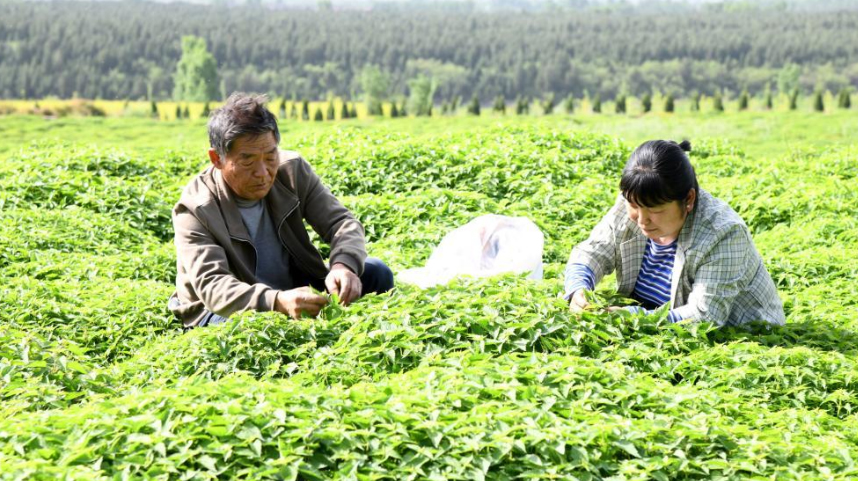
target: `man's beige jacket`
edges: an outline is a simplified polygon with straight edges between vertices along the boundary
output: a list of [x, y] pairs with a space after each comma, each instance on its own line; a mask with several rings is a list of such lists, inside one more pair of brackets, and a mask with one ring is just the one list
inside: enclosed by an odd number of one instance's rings
[[[186, 186], [172, 214], [177, 252], [176, 290], [171, 299], [170, 308], [186, 327], [194, 327], [201, 319], [206, 309], [225, 318], [236, 312], [248, 310], [267, 311], [273, 310], [278, 291], [258, 282], [255, 276], [257, 255], [236, 204], [234, 195], [225, 182], [220, 170], [210, 166]], [[291, 256], [293, 268], [299, 269], [311, 279], [325, 279], [328, 269], [319, 252], [311, 242], [304, 224], [305, 220], [330, 247], [330, 264], [343, 263], [358, 275], [362, 275], [366, 253], [363, 227], [320, 181], [307, 162], [295, 152], [281, 151], [276, 181], [264, 200], [281, 242]]]

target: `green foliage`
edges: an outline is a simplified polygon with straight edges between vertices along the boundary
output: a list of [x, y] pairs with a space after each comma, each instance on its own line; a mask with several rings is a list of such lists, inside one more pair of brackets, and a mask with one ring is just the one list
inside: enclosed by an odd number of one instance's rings
[[286, 105], [286, 101], [284, 97], [280, 102], [278, 106], [278, 111], [279, 119], [286, 119], [287, 114]]
[[798, 106], [799, 89], [797, 88], [793, 90], [792, 90], [789, 96], [789, 110], [797, 110]]
[[301, 119], [307, 122], [310, 118], [309, 107], [309, 101], [306, 99], [304, 99], [301, 104], [302, 104], [301, 111]]
[[[201, 113], [201, 118], [208, 118], [211, 112], [211, 110], [208, 102], [206, 102]], [[280, 117], [282, 118], [286, 117], [285, 116], [285, 104], [281, 110], [283, 115]]]
[[389, 76], [381, 71], [377, 66], [369, 65], [362, 70], [360, 79], [361, 87], [364, 93], [364, 101], [367, 106], [369, 116], [383, 116], [383, 102], [387, 99], [389, 87]]
[[345, 100], [342, 101], [340, 112], [340, 118], [344, 120], [347, 119], [351, 118], [347, 103]]
[[620, 114], [625, 114], [627, 111], [627, 100], [625, 94], [621, 94], [616, 97], [614, 102], [615, 106], [615, 113]]
[[665, 96], [664, 112], [669, 113], [673, 113], [675, 109], [675, 103], [674, 98], [672, 94], [667, 94], [666, 98]]
[[591, 100], [591, 109], [593, 113], [601, 113], [601, 98], [600, 94], [597, 93]]
[[770, 85], [767, 84], [764, 93], [764, 108], [767, 110], [772, 110], [774, 106], [773, 97]]
[[476, 116], [480, 116], [480, 102], [479, 97], [475, 95], [472, 99], [468, 106], [467, 110], [469, 114]]
[[182, 112], [182, 116], [186, 119], [190, 119], [190, 117], [189, 106], [186, 104], [183, 111]]
[[326, 111], [326, 115], [325, 119], [329, 121], [335, 120], [335, 109], [334, 105], [333, 100], [329, 100], [327, 108]]
[[693, 92], [690, 99], [691, 104], [690, 105], [690, 110], [693, 112], [700, 112], [700, 103], [702, 95], [698, 92]]
[[555, 95], [552, 91], [542, 102], [543, 114], [548, 115], [552, 114], [556, 104]]
[[150, 113], [151, 117], [156, 119], [159, 118], [159, 114], [157, 105], [155, 101], [151, 101], [150, 104]]
[[[209, 164], [205, 156], [152, 146], [145, 136], [174, 138], [193, 123], [195, 147], [204, 137], [204, 122], [159, 123], [146, 119], [74, 119], [70, 136], [112, 128], [134, 133], [140, 139], [123, 150], [42, 142], [2, 155], [0, 178], [0, 479], [851, 479], [857, 475], [858, 324], [854, 291], [858, 270], [851, 260], [858, 245], [858, 230], [850, 218], [858, 172], [854, 144], [832, 148], [786, 149], [768, 157], [747, 155], [736, 144], [700, 138], [690, 154], [703, 187], [733, 206], [747, 223], [785, 302], [787, 326], [716, 329], [709, 324], [669, 324], [663, 312], [641, 316], [593, 311], [571, 314], [561, 298], [563, 266], [573, 245], [585, 239], [616, 198], [617, 179], [632, 147], [611, 137], [568, 128], [581, 118], [445, 118], [438, 134], [407, 132], [410, 121], [296, 125], [283, 135], [282, 147], [302, 152], [332, 191], [364, 223], [370, 254], [384, 258], [396, 271], [424, 264], [444, 234], [483, 213], [531, 217], [545, 235], [545, 280], [533, 281], [514, 274], [479, 280], [464, 278], [425, 291], [400, 283], [391, 294], [367, 296], [347, 307], [330, 304], [317, 319], [292, 320], [275, 313], [243, 313], [224, 324], [184, 333], [164, 305], [173, 289], [176, 262], [169, 211], [186, 182]], [[599, 306], [621, 302], [608, 281], [593, 296]], [[848, 111], [819, 116], [806, 111], [795, 118], [846, 121]], [[732, 115], [690, 117], [682, 127]], [[757, 125], [760, 113], [735, 116]], [[598, 116], [599, 121], [629, 121], [625, 116]], [[428, 128], [424, 118], [413, 129]]]
[[652, 108], [652, 99], [651, 94], [647, 93], [642, 97], [641, 101], [642, 109], [643, 113], [646, 113], [651, 112]]
[[518, 96], [516, 100], [516, 115], [524, 115], [529, 114], [530, 103], [530, 99], [526, 97]]
[[360, 86], [363, 69], [373, 63], [390, 74], [389, 94], [406, 91], [407, 80], [422, 72], [438, 78], [440, 98], [470, 97], [477, 91], [486, 99], [554, 91], [560, 99], [572, 94], [580, 98], [585, 89], [614, 99], [620, 90], [639, 97], [647, 91], [672, 91], [677, 96], [747, 85], [755, 96], [773, 78], [784, 96], [809, 78], [825, 89], [839, 88], [858, 72], [858, 8], [848, 0], [740, 2], [736, 5], [704, 5], [712, 2], [689, 1], [670, 9], [655, 2], [603, 2], [592, 0], [477, 2], [493, 11], [486, 12], [461, 2], [422, 2], [400, 8], [386, 6], [345, 14], [324, 1], [319, 9], [290, 7], [314, 5], [313, 1], [211, 2], [100, 2], [95, 9], [86, 2], [0, 2], [0, 30], [4, 49], [0, 57], [0, 98], [82, 98], [167, 100], [175, 89], [172, 73], [180, 56], [180, 36], [190, 34], [204, 37], [222, 78], [213, 84], [222, 98], [232, 91], [295, 93], [298, 98], [324, 98], [328, 94], [344, 97]]
[[433, 78], [421, 75], [409, 81], [408, 85], [410, 91], [408, 111], [417, 116], [430, 116], [434, 102], [434, 96], [437, 86]]
[[738, 111], [744, 111], [748, 109], [750, 96], [747, 89], [743, 89], [739, 96], [738, 105]]
[[818, 90], [814, 92], [814, 97], [813, 102], [814, 110], [818, 112], [824, 112], [825, 110], [823, 92]]
[[493, 111], [502, 115], [505, 115], [506, 111], [506, 100], [503, 95], [498, 95], [494, 101], [493, 107]]
[[324, 116], [320, 107], [316, 107], [313, 117], [313, 120], [319, 122], [324, 121]]
[[564, 109], [567, 114], [573, 114], [575, 110], [575, 100], [573, 95], [570, 95], [565, 99], [564, 104]]
[[182, 52], [182, 57], [176, 65], [176, 70], [174, 76], [174, 83], [173, 98], [178, 101], [187, 101], [204, 102], [216, 99], [219, 84], [216, 59], [208, 52], [205, 39], [194, 36], [183, 36], [181, 44]]
[[722, 94], [720, 91], [716, 91], [713, 96], [713, 110], [716, 112], [724, 112], [724, 104]]
[[849, 88], [843, 88], [839, 91], [838, 98], [838, 107], [842, 109], [851, 109], [851, 92]]

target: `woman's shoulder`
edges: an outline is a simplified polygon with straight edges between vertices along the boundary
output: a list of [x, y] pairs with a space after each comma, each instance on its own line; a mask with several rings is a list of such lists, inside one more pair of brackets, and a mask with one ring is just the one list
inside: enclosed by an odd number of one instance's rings
[[738, 213], [724, 201], [713, 196], [706, 191], [701, 189], [699, 194], [698, 207], [695, 217], [695, 226], [700, 234], [721, 235], [738, 230], [743, 230], [747, 231], [747, 225]]

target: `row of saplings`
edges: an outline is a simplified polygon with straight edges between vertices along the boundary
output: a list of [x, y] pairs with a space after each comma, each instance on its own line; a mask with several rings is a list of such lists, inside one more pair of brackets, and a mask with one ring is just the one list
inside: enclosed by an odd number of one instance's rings
[[[313, 115], [310, 114], [310, 102], [306, 100], [288, 102], [284, 99], [280, 103], [277, 110], [281, 119], [325, 121], [358, 118], [355, 102], [341, 102], [338, 115], [334, 102], [329, 101], [324, 112], [320, 106], [316, 108]], [[517, 115], [527, 115], [531, 113], [532, 99], [520, 96], [515, 99], [511, 109]], [[404, 100], [399, 104], [391, 101], [388, 116], [392, 118], [408, 116], [408, 108]], [[558, 105], [555, 95], [551, 93], [539, 103], [543, 114], [552, 114]], [[460, 97], [454, 97], [451, 101], [442, 103], [440, 114], [451, 115], [459, 111]], [[813, 111], [825, 112], [825, 93], [817, 89], [812, 96]], [[621, 94], [614, 98], [614, 113], [625, 114], [628, 110], [628, 98], [626, 94]], [[837, 106], [841, 109], [851, 109], [851, 93], [846, 89], [842, 89], [837, 96]], [[492, 106], [492, 112], [503, 115], [507, 113], [508, 105], [505, 96], [496, 96]], [[716, 91], [711, 100], [713, 111], [725, 112], [725, 101], [722, 94]], [[468, 114], [479, 116], [482, 110], [479, 98], [475, 95], [466, 107]], [[744, 111], [749, 108], [750, 96], [747, 90], [743, 90], [737, 100], [737, 110]], [[640, 100], [642, 113], [650, 113], [653, 109], [653, 96], [646, 93]], [[676, 100], [672, 94], [667, 94], [663, 100], [663, 111], [669, 113], [675, 112]], [[602, 101], [600, 95], [596, 94], [588, 102], [592, 113], [602, 113]], [[795, 89], [788, 96], [788, 110], [798, 110], [799, 89]], [[563, 109], [568, 115], [576, 111], [576, 99], [570, 95], [563, 102]], [[690, 110], [696, 112], [701, 110], [702, 93], [690, 96]], [[175, 119], [191, 118], [188, 106], [176, 105]], [[762, 101], [765, 110], [773, 110], [774, 100], [771, 91], [766, 91]], [[158, 118], [159, 114], [157, 104], [152, 100], [151, 111], [153, 118]], [[201, 113], [201, 118], [207, 118], [211, 109], [207, 101]], [[384, 112], [379, 106], [377, 111], [368, 111], [369, 116], [384, 116]], [[430, 116], [433, 114], [431, 106], [426, 114]]]

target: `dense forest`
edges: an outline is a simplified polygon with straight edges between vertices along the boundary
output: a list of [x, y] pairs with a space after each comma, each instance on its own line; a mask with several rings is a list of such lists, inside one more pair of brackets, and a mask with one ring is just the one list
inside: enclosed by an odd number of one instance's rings
[[361, 74], [368, 65], [376, 66], [387, 78], [387, 93], [392, 97], [408, 94], [409, 80], [422, 76], [434, 79], [436, 101], [477, 95], [485, 102], [501, 94], [507, 98], [598, 94], [609, 99], [619, 93], [638, 95], [654, 91], [683, 96], [696, 92], [708, 94], [724, 90], [728, 95], [747, 89], [754, 95], [769, 87], [781, 91], [827, 89], [858, 86], [858, 10], [797, 11], [772, 7], [736, 9], [686, 8], [669, 15], [663, 11], [568, 10], [540, 11], [452, 12], [444, 9], [308, 10], [271, 9], [260, 6], [229, 7], [213, 5], [96, 2], [33, 3], [0, 2], [0, 98], [75, 97], [113, 99], [165, 99], [173, 96], [175, 68], [182, 54], [182, 35], [202, 36], [217, 63], [219, 95], [236, 90], [267, 92], [288, 97], [322, 99], [331, 94], [355, 99], [362, 92]]

